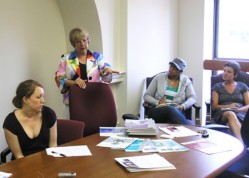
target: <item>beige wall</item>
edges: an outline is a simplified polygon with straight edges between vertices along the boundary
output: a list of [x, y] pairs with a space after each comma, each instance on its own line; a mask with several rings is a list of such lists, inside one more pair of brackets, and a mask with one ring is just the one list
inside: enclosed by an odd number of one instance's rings
[[[61, 53], [63, 53], [66, 49], [65, 33], [62, 18], [57, 4], [55, 0], [44, 0], [40, 1], [26, 0], [0, 0], [0, 22], [1, 26], [0, 31], [0, 56], [1, 66], [0, 75], [2, 76], [2, 80], [0, 90], [0, 122], [1, 128], [5, 118], [9, 112], [13, 111], [14, 108], [11, 102], [13, 97], [15, 96], [15, 90], [18, 84], [22, 81], [31, 78], [37, 80], [44, 85], [45, 90], [46, 104], [54, 109], [60, 118], [62, 111], [62, 99], [58, 91], [54, 81], [54, 74], [58, 66], [58, 61]], [[2, 150], [6, 145], [3, 133], [3, 129], [0, 129], [0, 150]]]
[[[202, 56], [203, 46], [202, 42], [203, 34], [203, 0], [95, 0], [44, 0], [40, 1], [28, 0], [0, 0], [0, 52], [2, 83], [0, 91], [0, 104], [1, 108], [0, 117], [1, 126], [6, 115], [14, 109], [11, 102], [12, 99], [15, 94], [15, 89], [19, 82], [28, 78], [32, 78], [39, 81], [44, 85], [46, 93], [46, 104], [54, 109], [59, 117], [65, 117], [61, 96], [58, 91], [54, 82], [54, 73], [57, 69], [60, 55], [63, 53], [72, 49], [68, 41], [68, 32], [75, 26], [81, 26], [86, 27], [89, 31], [91, 36], [90, 49], [102, 52], [106, 60], [116, 69], [126, 74], [123, 82], [111, 86], [114, 92], [118, 113], [119, 121], [122, 125], [122, 114], [128, 112], [135, 113], [139, 112], [141, 93], [143, 89], [143, 80], [146, 76], [153, 75], [160, 71], [167, 70], [169, 61], [176, 56], [186, 58], [187, 62], [190, 67], [186, 70], [187, 74], [194, 77], [194, 84], [198, 94], [198, 99], [201, 104], [202, 92], [198, 87], [202, 81], [201, 75], [202, 71]], [[0, 145], [0, 150], [6, 146], [5, 140], [1, 138]], [[4, 138], [3, 130], [0, 130], [0, 137]]]

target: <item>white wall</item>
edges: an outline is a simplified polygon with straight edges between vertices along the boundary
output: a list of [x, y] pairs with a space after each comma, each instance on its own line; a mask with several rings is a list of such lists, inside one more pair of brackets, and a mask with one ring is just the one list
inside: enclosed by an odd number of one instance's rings
[[147, 76], [151, 76], [159, 72], [168, 70], [168, 64], [177, 54], [177, 1], [173, 0], [156, 0], [152, 1], [148, 0], [128, 0], [127, 13], [127, 112], [136, 113], [139, 107], [139, 103], [141, 99], [141, 95], [143, 88], [143, 81]]
[[[185, 73], [189, 76], [193, 78], [193, 83], [197, 97], [197, 102], [201, 105], [203, 101], [201, 96], [203, 95], [203, 91], [198, 87], [201, 86], [203, 79], [203, 63], [204, 55], [203, 57], [204, 49], [204, 40], [203, 42], [204, 36], [204, 0], [179, 0], [178, 13], [179, 17], [178, 22], [178, 55], [185, 59], [188, 65]], [[202, 108], [203, 113], [206, 110]]]
[[[46, 104], [54, 109], [59, 117], [61, 117], [62, 111], [62, 99], [58, 91], [54, 81], [54, 74], [58, 66], [58, 61], [61, 53], [65, 51], [66, 49], [65, 35], [63, 23], [56, 0], [44, 0], [40, 1], [26, 0], [0, 0], [0, 22], [1, 26], [0, 31], [0, 54], [1, 68], [0, 73], [2, 80], [0, 90], [0, 122], [1, 128], [4, 120], [8, 113], [14, 110], [11, 100], [15, 95], [15, 90], [18, 84], [22, 81], [31, 78], [37, 80], [44, 85]], [[0, 131], [0, 150], [2, 150], [6, 145], [2, 128]]]

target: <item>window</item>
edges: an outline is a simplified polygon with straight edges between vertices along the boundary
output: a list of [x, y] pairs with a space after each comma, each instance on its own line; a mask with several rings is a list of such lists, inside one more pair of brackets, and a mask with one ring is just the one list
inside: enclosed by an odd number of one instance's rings
[[248, 9], [249, 5], [249, 0], [214, 0], [215, 5], [214, 22], [215, 20], [214, 29], [214, 58], [249, 60], [249, 25], [248, 21], [249, 13]]

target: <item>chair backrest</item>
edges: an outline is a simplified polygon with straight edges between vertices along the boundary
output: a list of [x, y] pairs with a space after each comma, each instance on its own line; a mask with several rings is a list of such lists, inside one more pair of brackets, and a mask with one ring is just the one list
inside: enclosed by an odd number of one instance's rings
[[83, 137], [83, 133], [85, 124], [83, 122], [74, 120], [62, 119], [57, 119], [57, 144], [59, 145], [75, 140], [79, 139]]
[[[244, 83], [249, 87], [249, 74], [245, 72], [241, 71], [240, 71], [235, 79], [235, 81], [239, 82], [243, 82]], [[223, 82], [222, 74], [219, 74], [211, 76], [211, 90], [210, 90], [212, 94], [212, 89], [214, 85], [218, 83]], [[211, 117], [213, 117], [214, 112], [212, 111], [212, 107], [211, 109]], [[212, 102], [212, 97], [211, 99], [211, 104]]]
[[[146, 89], [147, 89], [151, 82], [154, 78], [156, 76], [160, 74], [166, 73], [168, 71], [163, 71], [165, 72], [161, 72], [157, 74], [150, 77], [147, 77], [146, 80]], [[190, 108], [186, 110], [185, 109], [185, 114], [186, 118], [191, 120], [192, 114], [192, 109]], [[145, 102], [144, 104], [145, 110], [145, 115], [149, 115], [147, 114], [148, 112], [148, 106]], [[188, 78], [192, 81], [193, 83], [193, 79], [192, 78]]]
[[76, 85], [71, 86], [69, 90], [69, 102], [70, 120], [76, 120], [83, 121], [85, 124], [84, 132], [84, 136], [86, 136], [99, 132], [99, 126], [106, 126], [112, 127], [116, 126], [117, 122], [117, 116], [116, 107], [112, 91], [109, 85], [105, 83], [99, 83], [91, 82], [87, 84], [85, 89], [80, 88]]
[[249, 148], [249, 110], [248, 110], [245, 117], [243, 122], [242, 123], [241, 130], [241, 134], [243, 141], [247, 148], [248, 146]]

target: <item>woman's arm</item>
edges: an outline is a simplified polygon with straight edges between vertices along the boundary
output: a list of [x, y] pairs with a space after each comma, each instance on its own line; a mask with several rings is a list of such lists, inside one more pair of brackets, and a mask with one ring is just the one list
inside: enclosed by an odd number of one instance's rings
[[16, 159], [18, 159], [24, 157], [24, 156], [21, 149], [18, 138], [17, 136], [8, 130], [6, 129], [4, 129], [4, 133], [5, 135], [6, 141], [12, 153]]
[[246, 105], [240, 108], [238, 108], [238, 112], [247, 112], [247, 111], [249, 107], [249, 92], [247, 91], [243, 93], [244, 100], [245, 104]]
[[49, 147], [56, 147], [57, 145], [57, 122], [55, 122], [55, 123], [50, 129], [50, 136], [49, 143]]
[[184, 102], [180, 105], [184, 108], [181, 108], [181, 110], [185, 110], [189, 108], [194, 104], [196, 103], [196, 95], [194, 89], [194, 88], [191, 81], [189, 79], [189, 82], [186, 88], [185, 94], [186, 98], [185, 102]]

